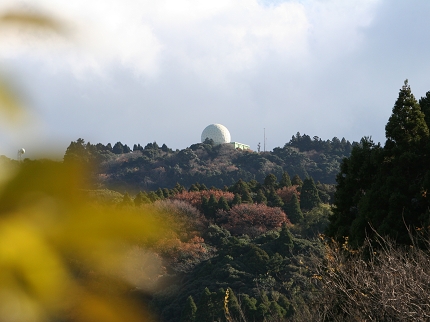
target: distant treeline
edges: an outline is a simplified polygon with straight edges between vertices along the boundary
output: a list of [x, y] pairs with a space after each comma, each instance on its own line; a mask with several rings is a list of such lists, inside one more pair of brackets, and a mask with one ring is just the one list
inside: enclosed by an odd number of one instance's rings
[[340, 139], [323, 140], [315, 135], [312, 139], [309, 135], [297, 133], [282, 148], [278, 147], [269, 152], [256, 152], [248, 150], [238, 150], [229, 145], [214, 145], [212, 141], [208, 140], [203, 143], [194, 144], [183, 150], [173, 150], [164, 144], [160, 147], [156, 142], [148, 143], [144, 148], [139, 144], [134, 144], [133, 149], [119, 141], [114, 145], [92, 144], [81, 139], [71, 143], [67, 149], [64, 158], [64, 162], [77, 161], [94, 166], [94, 177], [99, 187], [114, 189], [119, 191], [132, 190], [136, 192], [140, 190], [155, 190], [159, 188], [173, 188], [178, 182], [188, 188], [194, 183], [198, 182], [209, 187], [223, 188], [236, 182], [240, 179], [247, 181], [254, 180], [263, 181], [267, 175], [272, 173], [280, 180], [284, 171], [302, 178], [311, 177], [317, 182], [328, 184], [334, 184], [342, 159], [349, 156], [352, 148], [356, 143], [351, 143], [344, 138]]

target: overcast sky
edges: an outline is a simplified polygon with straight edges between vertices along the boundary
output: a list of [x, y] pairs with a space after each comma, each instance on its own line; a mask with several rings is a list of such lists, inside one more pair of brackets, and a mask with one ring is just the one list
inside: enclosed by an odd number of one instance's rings
[[0, 71], [11, 78], [21, 90], [29, 107], [28, 120], [19, 126], [8, 126], [7, 121], [0, 123], [0, 153], [15, 159], [17, 149], [24, 147], [31, 158], [38, 151], [55, 147], [61, 156], [69, 144], [79, 138], [95, 143], [146, 144], [150, 142], [165, 143], [173, 149], [182, 149], [200, 141], [201, 132], [210, 123], [221, 123], [229, 129], [233, 141], [249, 144], [256, 151], [259, 141], [263, 147], [263, 128], [267, 137], [266, 150], [282, 146], [297, 132], [326, 139], [335, 137], [356, 141], [366, 135], [378, 142], [385, 143], [385, 126], [404, 80], [408, 78], [414, 95], [419, 98], [430, 90], [430, 1], [360, 0], [305, 0], [301, 1], [211, 0], [33, 0], [29, 1], [3, 0], [0, 5], [0, 13], [10, 9], [29, 9], [47, 13], [62, 20], [68, 31], [66, 36], [34, 34], [6, 30], [0, 34]]

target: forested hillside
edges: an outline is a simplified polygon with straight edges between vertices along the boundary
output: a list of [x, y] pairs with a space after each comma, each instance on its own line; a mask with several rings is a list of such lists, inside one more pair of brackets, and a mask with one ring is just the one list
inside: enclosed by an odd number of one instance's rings
[[286, 171], [279, 180], [271, 173], [261, 182], [254, 180], [246, 181], [241, 179], [224, 189], [209, 189], [203, 184], [193, 183], [188, 190], [180, 184], [171, 189], [166, 188], [142, 192], [131, 197], [127, 192], [119, 203], [116, 194], [108, 190], [87, 191], [93, 199], [104, 204], [110, 199], [119, 207], [141, 211], [156, 208], [161, 217], [173, 223], [172, 231], [152, 247], [162, 259], [165, 271], [158, 277], [158, 288], [151, 298], [150, 304], [163, 322], [183, 321], [194, 322], [231, 321], [279, 321], [292, 319], [296, 321], [308, 321], [313, 319], [314, 313], [309, 304], [319, 296], [311, 270], [311, 255], [322, 257], [322, 244], [316, 239], [326, 228], [331, 211], [328, 204], [333, 192], [328, 185], [320, 184], [316, 185], [312, 178], [306, 178], [302, 181], [297, 177], [292, 180]]
[[197, 182], [209, 187], [221, 188], [232, 184], [240, 179], [248, 181], [252, 180], [263, 181], [266, 176], [271, 173], [280, 179], [284, 170], [292, 175], [297, 175], [301, 178], [312, 177], [317, 182], [329, 184], [334, 184], [342, 159], [349, 156], [353, 145], [345, 139], [340, 140], [336, 137], [331, 140], [326, 140], [297, 133], [283, 148], [279, 147], [270, 152], [259, 153], [251, 151], [234, 150], [230, 145], [215, 145], [210, 141], [194, 144], [185, 149], [173, 151], [164, 144], [160, 147], [157, 143], [150, 143], [143, 147], [139, 144], [135, 144], [132, 149], [118, 141], [113, 147], [110, 145], [85, 143], [84, 139], [79, 139], [68, 147], [64, 157], [65, 162], [79, 161], [94, 166], [95, 180], [101, 188], [107, 188], [123, 191], [155, 190], [159, 188], [173, 188], [177, 182], [186, 187], [188, 187]]

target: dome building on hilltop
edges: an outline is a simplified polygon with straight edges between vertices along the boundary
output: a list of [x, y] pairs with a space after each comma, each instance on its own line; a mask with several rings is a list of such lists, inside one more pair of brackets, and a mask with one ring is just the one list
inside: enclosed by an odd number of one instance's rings
[[211, 139], [216, 144], [229, 144], [233, 145], [234, 148], [238, 148], [243, 150], [248, 149], [250, 149], [250, 146], [248, 145], [236, 142], [231, 142], [231, 137], [230, 133], [226, 127], [220, 124], [211, 124], [206, 127], [203, 131], [201, 136], [201, 140], [202, 144], [206, 139]]

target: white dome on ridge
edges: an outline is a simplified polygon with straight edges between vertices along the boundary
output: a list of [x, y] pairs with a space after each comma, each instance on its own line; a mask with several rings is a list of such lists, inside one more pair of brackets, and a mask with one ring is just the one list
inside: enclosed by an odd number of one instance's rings
[[226, 127], [220, 124], [211, 124], [204, 129], [201, 136], [201, 141], [202, 143], [208, 138], [213, 140], [215, 144], [231, 143], [231, 137], [230, 133]]

